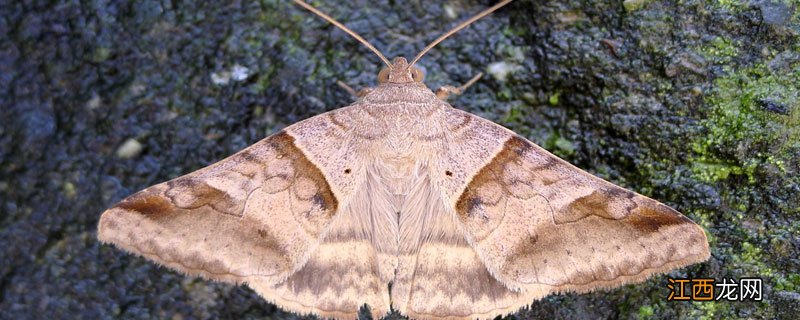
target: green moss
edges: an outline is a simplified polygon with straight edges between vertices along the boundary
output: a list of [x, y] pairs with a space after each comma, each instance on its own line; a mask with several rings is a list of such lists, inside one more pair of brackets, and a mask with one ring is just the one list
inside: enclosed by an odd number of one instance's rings
[[564, 158], [574, 154], [576, 148], [572, 142], [564, 138], [558, 133], [553, 133], [547, 141], [545, 145], [546, 149], [550, 150], [555, 154], [560, 157]]
[[745, 167], [729, 162], [721, 162], [715, 159], [705, 159], [704, 157], [696, 158], [692, 165], [692, 172], [694, 173], [695, 177], [704, 182], [712, 182], [726, 179], [731, 175], [747, 175], [749, 181], [754, 182], [753, 171], [754, 166], [752, 165]]
[[537, 137], [532, 136], [532, 132], [530, 122], [530, 114], [532, 111], [531, 105], [519, 103], [520, 104], [514, 104], [509, 108], [507, 110], [499, 122], [508, 127], [513, 129], [519, 135], [527, 137], [537, 142]]
[[738, 250], [729, 248], [726, 249], [726, 255], [731, 257], [734, 263], [740, 270], [742, 276], [756, 276], [769, 278], [773, 278], [776, 276], [775, 271], [766, 264], [767, 260], [762, 249], [751, 243], [744, 240]]
[[693, 221], [694, 221], [703, 228], [710, 245], [713, 247], [717, 242], [717, 238], [714, 234], [709, 231], [709, 229], [714, 227], [713, 221], [712, 217], [717, 213], [704, 209], [695, 209], [688, 213]]
[[715, 63], [727, 63], [731, 61], [739, 55], [739, 44], [730, 39], [718, 36], [708, 43], [708, 44], [697, 49], [699, 53], [703, 55], [703, 57]]
[[726, 305], [725, 306], [726, 302], [708, 301], [703, 302], [694, 302], [694, 304], [701, 313], [696, 315], [695, 314], [696, 318], [704, 320], [713, 320], [715, 319], [726, 318], [723, 316], [731, 312], [724, 312], [729, 311]]
[[742, 8], [747, 3], [739, 0], [717, 0], [712, 3], [713, 7], [725, 9], [730, 11], [734, 11]]
[[655, 312], [653, 307], [648, 305], [644, 305], [646, 306], [641, 306], [638, 311], [638, 318], [643, 319], [648, 319], [653, 317]]
[[559, 101], [560, 92], [557, 92], [550, 96], [548, 100], [549, 104], [554, 106], [558, 105]]
[[800, 290], [800, 274], [794, 273], [789, 274], [785, 277], [780, 278], [775, 280], [775, 289], [785, 291], [796, 291]]
[[762, 257], [761, 258], [762, 251], [759, 247], [755, 246], [748, 242], [742, 242], [742, 252], [741, 257], [750, 262], [754, 262], [759, 261]]
[[[727, 179], [732, 175], [745, 175], [752, 184], [760, 164], [772, 164], [785, 172], [785, 163], [791, 156], [789, 151], [800, 147], [800, 106], [800, 90], [797, 85], [800, 81], [800, 63], [797, 63], [790, 73], [771, 72], [764, 64], [742, 69], [714, 81], [715, 86], [706, 101], [710, 109], [706, 119], [701, 122], [707, 133], [690, 143], [695, 154], [692, 167], [693, 172], [698, 179], [709, 182]], [[774, 112], [765, 107], [766, 103], [781, 106], [786, 112]]]
[[559, 137], [554, 143], [555, 147], [557, 148], [566, 154], [570, 155], [574, 153], [575, 151], [575, 147], [572, 142], [562, 137]]
[[503, 88], [496, 92], [497, 97], [499, 101], [510, 101], [515, 96], [509, 88], [504, 86]]
[[506, 25], [508, 26], [504, 26], [501, 32], [506, 38], [523, 37], [527, 35], [527, 29], [517, 27], [510, 25]]
[[517, 104], [510, 107], [504, 118], [501, 120], [505, 123], [524, 123], [524, 119], [525, 115], [521, 104]]
[[625, 7], [626, 12], [632, 12], [640, 9], [646, 5], [651, 0], [624, 0], [623, 3], [624, 9]]

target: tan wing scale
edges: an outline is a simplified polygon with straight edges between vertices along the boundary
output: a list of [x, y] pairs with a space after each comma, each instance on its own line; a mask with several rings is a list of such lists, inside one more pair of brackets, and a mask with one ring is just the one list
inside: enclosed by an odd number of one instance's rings
[[[673, 209], [654, 200], [616, 186], [583, 171], [558, 158], [532, 143], [506, 130], [505, 141], [481, 168], [467, 180], [460, 195], [452, 200], [452, 208], [464, 228], [467, 238], [491, 274], [508, 288], [520, 292], [518, 298], [495, 315], [513, 311], [548, 294], [569, 291], [584, 292], [599, 288], [609, 288], [628, 283], [639, 282], [654, 274], [706, 260], [709, 256], [708, 243], [703, 229]], [[468, 130], [495, 130], [499, 126], [476, 116], [471, 122], [475, 127]], [[453, 117], [462, 117], [464, 113], [453, 111]]]
[[[340, 202], [348, 200], [333, 191], [337, 188], [297, 145], [295, 138], [287, 132], [280, 132], [218, 163], [181, 177], [146, 189], [128, 197], [102, 214], [98, 229], [99, 239], [184, 273], [221, 281], [247, 284], [266, 299], [290, 311], [333, 317], [353, 318], [365, 303], [371, 305], [374, 312], [386, 313], [389, 309], [388, 292], [374, 269], [374, 253], [370, 243], [344, 237], [333, 239], [326, 237], [331, 225], [339, 225], [340, 229], [353, 229], [348, 218], [335, 222], [341, 208]], [[329, 143], [347, 144], [347, 139], [330, 139]]]
[[294, 1], [337, 26], [374, 50], [387, 65], [379, 84], [353, 105], [302, 121], [212, 166], [138, 192], [104, 213], [99, 221], [98, 238], [176, 270], [216, 280], [247, 284], [264, 298], [287, 310], [333, 318], [356, 318], [361, 307], [368, 304], [374, 319], [394, 309], [417, 319], [487, 319], [511, 313], [550, 293], [569, 291], [582, 292], [641, 281], [653, 274], [705, 260], [710, 256], [704, 230], [679, 213], [654, 200], [613, 185], [576, 168], [505, 128], [473, 115], [453, 109], [422, 84], [421, 72], [412, 65], [438, 42], [511, 1], [505, 0], [453, 28], [420, 52], [410, 64], [401, 56], [391, 62], [354, 32], [302, 1]]
[[462, 237], [421, 237], [412, 253], [401, 259], [392, 292], [392, 305], [402, 313], [418, 319], [489, 319], [514, 312], [551, 293], [570, 291], [584, 292], [599, 288], [608, 288], [643, 280], [651, 275], [705, 260], [709, 257], [707, 240], [701, 228], [674, 210], [656, 201], [608, 183], [573, 166], [508, 130], [481, 118], [449, 107], [443, 114], [430, 116], [430, 123], [441, 123], [449, 132], [433, 154], [430, 175], [435, 182], [419, 191], [440, 195], [446, 204], [431, 197], [418, 202], [426, 204], [425, 219], [445, 221], [452, 216], [455, 224], [415, 222], [406, 226], [401, 222], [400, 228], [427, 230], [427, 234], [458, 234]]

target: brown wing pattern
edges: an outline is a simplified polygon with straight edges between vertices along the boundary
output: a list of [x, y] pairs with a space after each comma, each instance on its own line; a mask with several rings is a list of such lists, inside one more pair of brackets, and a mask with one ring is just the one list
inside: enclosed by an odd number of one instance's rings
[[[369, 146], [381, 144], [387, 129], [380, 125], [359, 135], [362, 122], [347, 108], [303, 121], [207, 168], [138, 192], [102, 214], [97, 235], [100, 239], [184, 273], [248, 285], [265, 298], [287, 310], [338, 318], [354, 318], [364, 304], [369, 305], [374, 318], [388, 313], [391, 306], [410, 317], [426, 319], [462, 319], [489, 318], [513, 312], [550, 293], [569, 291], [582, 292], [641, 281], [653, 274], [705, 260], [710, 256], [704, 230], [668, 206], [594, 177], [494, 123], [448, 107], [430, 114], [444, 116], [415, 131], [420, 160], [392, 170], [413, 168], [414, 179], [405, 179], [403, 175], [372, 163], [379, 158]], [[442, 124], [446, 126], [430, 132], [422, 129]]]
[[433, 122], [449, 124], [450, 135], [441, 141], [446, 145], [437, 154], [429, 172], [435, 183], [421, 190], [448, 200], [441, 203], [430, 199], [413, 202], [424, 204], [426, 220], [446, 214], [456, 220], [454, 224], [415, 223], [401, 228], [434, 228], [427, 234], [444, 235], [458, 234], [463, 237], [424, 237], [412, 254], [401, 257], [392, 289], [392, 306], [402, 313], [417, 319], [489, 319], [514, 312], [551, 293], [570, 291], [584, 292], [600, 288], [608, 288], [643, 280], [651, 275], [705, 260], [709, 255], [707, 240], [701, 228], [674, 210], [654, 200], [616, 186], [578, 169], [510, 131], [481, 118], [453, 109], [446, 109], [443, 114], [446, 119]]
[[510, 288], [523, 291], [524, 297], [520, 306], [551, 293], [566, 291], [584, 292], [601, 287], [606, 288], [643, 280], [652, 274], [703, 261], [710, 257], [705, 232], [690, 220], [671, 208], [654, 200], [616, 186], [576, 168], [523, 138], [513, 135], [505, 143], [500, 152], [473, 177], [455, 204], [455, 211], [466, 230], [471, 243], [494, 276]]
[[231, 282], [255, 282], [276, 283], [282, 281], [305, 264], [311, 253], [318, 245], [322, 232], [337, 211], [338, 202], [323, 174], [296, 148], [292, 137], [282, 131], [209, 167], [135, 193], [104, 213], [100, 219], [98, 236], [101, 241], [113, 244], [179, 271], [212, 279]]

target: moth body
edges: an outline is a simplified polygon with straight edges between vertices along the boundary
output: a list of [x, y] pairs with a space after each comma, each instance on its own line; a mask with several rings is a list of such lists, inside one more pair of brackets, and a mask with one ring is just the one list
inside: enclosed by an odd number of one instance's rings
[[[422, 73], [400, 57], [379, 74], [379, 84], [350, 105], [300, 121], [213, 165], [135, 193], [104, 212], [98, 224], [98, 239], [183, 273], [248, 286], [269, 301], [287, 310], [333, 318], [355, 318], [365, 304], [376, 319], [393, 310], [417, 319], [490, 319], [514, 312], [547, 295], [562, 292], [582, 292], [640, 282], [652, 275], [706, 260], [710, 256], [704, 230], [669, 206], [584, 172], [500, 125], [450, 106], [422, 83]], [[477, 16], [488, 14], [508, 0]]]

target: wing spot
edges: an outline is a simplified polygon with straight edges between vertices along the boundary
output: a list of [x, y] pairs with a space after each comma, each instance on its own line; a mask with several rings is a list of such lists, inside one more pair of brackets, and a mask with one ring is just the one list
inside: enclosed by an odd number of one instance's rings
[[350, 174], [351, 173], [351, 169], [348, 168], [344, 170], [345, 175], [346, 174]]
[[[529, 150], [533, 147], [523, 139], [517, 136], [508, 139], [504, 144], [501, 150], [495, 155], [491, 161], [478, 171], [478, 173], [473, 177], [459, 197], [456, 206], [456, 211], [461, 219], [464, 220], [470, 216], [470, 212], [474, 207], [474, 199], [479, 198], [479, 191], [480, 187], [492, 182], [502, 181], [500, 174], [503, 171], [506, 164], [512, 161], [516, 161]], [[506, 187], [501, 186], [503, 191], [507, 191]]]
[[270, 140], [272, 147], [278, 151], [278, 157], [287, 156], [293, 163], [297, 175], [301, 175], [313, 181], [320, 191], [314, 196], [313, 201], [325, 210], [326, 218], [329, 218], [335, 214], [338, 207], [338, 201], [333, 193], [327, 180], [318, 167], [309, 161], [304, 154], [295, 144], [295, 139], [284, 131], [273, 136]]
[[223, 214], [239, 217], [241, 213], [239, 208], [240, 204], [227, 193], [224, 191], [214, 187], [199, 179], [188, 177], [190, 178], [181, 178], [167, 182], [168, 188], [164, 194], [177, 208], [190, 210], [199, 208], [204, 206], [208, 206], [212, 209]]
[[448, 176], [452, 176], [454, 174], [450, 171], [448, 170], [444, 172], [446, 173], [445, 174]]
[[662, 227], [681, 224], [686, 224], [693, 223], [689, 219], [681, 215], [672, 208], [659, 204], [657, 205], [640, 207], [636, 214], [629, 216], [627, 222], [638, 230], [645, 232], [656, 232]]
[[127, 198], [115, 206], [122, 209], [135, 211], [141, 214], [146, 215], [165, 214], [173, 211], [174, 209], [172, 203], [160, 196], [152, 192], [141, 192]]

